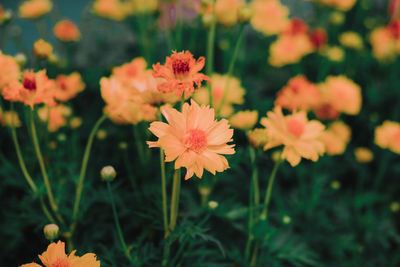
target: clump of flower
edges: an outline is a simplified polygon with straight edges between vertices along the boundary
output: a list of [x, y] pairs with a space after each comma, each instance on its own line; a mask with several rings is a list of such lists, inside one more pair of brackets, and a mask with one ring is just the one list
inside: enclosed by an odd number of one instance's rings
[[38, 18], [50, 12], [52, 8], [52, 2], [49, 0], [28, 0], [24, 2], [19, 6], [19, 15], [21, 18], [25, 18], [32, 19]]
[[48, 58], [52, 53], [53, 52], [53, 48], [51, 44], [47, 42], [42, 39], [40, 39], [34, 43], [33, 50], [34, 53], [37, 58], [44, 59]]
[[11, 82], [14, 81], [18, 80], [20, 76], [20, 68], [17, 62], [14, 57], [3, 54], [0, 50], [0, 92], [7, 85]]
[[364, 46], [362, 37], [356, 32], [348, 31], [340, 34], [339, 39], [340, 44], [345, 47], [356, 50], [362, 50]]
[[325, 145], [327, 155], [340, 155], [344, 153], [348, 143], [349, 143], [351, 136], [351, 131], [350, 127], [341, 121], [335, 121], [329, 125], [327, 129], [321, 134], [320, 139]]
[[313, 44], [310, 39], [307, 26], [304, 22], [299, 19], [292, 19], [292, 20], [286, 30], [280, 35], [276, 41], [271, 44], [270, 49], [269, 64], [275, 67], [281, 67], [285, 65], [299, 62], [304, 56], [313, 52], [314, 48]]
[[154, 142], [148, 142], [149, 147], [159, 147], [163, 149], [165, 153], [167, 162], [175, 161], [175, 169], [186, 168], [186, 174], [185, 179], [191, 178], [194, 174], [198, 177], [201, 178], [205, 169], [215, 175], [216, 172], [221, 172], [230, 167], [226, 159], [222, 154], [234, 154], [234, 145], [228, 145], [227, 143], [232, 141], [233, 131], [230, 127], [227, 120], [223, 119], [219, 121], [215, 120], [215, 116], [214, 109], [204, 105], [200, 106], [192, 99], [191, 104], [185, 103], [181, 112], [165, 105], [161, 110], [168, 123], [160, 122], [159, 121], [151, 123], [149, 130], [159, 138]]
[[64, 42], [72, 42], [77, 41], [81, 38], [81, 34], [76, 24], [69, 20], [61, 20], [54, 26], [53, 31], [55, 37]]
[[70, 108], [61, 104], [52, 107], [46, 106], [44, 106], [38, 109], [38, 116], [40, 120], [47, 123], [48, 129], [49, 132], [53, 132], [57, 131], [60, 127], [66, 126], [67, 122], [67, 117], [69, 117], [72, 113]]
[[[244, 103], [244, 97], [246, 90], [242, 88], [240, 80], [234, 77], [226, 75], [222, 75], [214, 73], [211, 77], [211, 81], [212, 95], [213, 106], [216, 110], [220, 110], [220, 115], [224, 117], [230, 116], [234, 111], [233, 105], [239, 105]], [[209, 104], [209, 91], [206, 87], [202, 87], [192, 96], [196, 101], [201, 104]], [[225, 98], [223, 102], [224, 94], [227, 96]], [[227, 91], [225, 94], [225, 89]], [[228, 81], [229, 83], [227, 88]]]
[[256, 111], [244, 110], [246, 111], [240, 111], [236, 113], [229, 118], [229, 122], [233, 128], [243, 130], [249, 130], [253, 128], [257, 122], [258, 120], [258, 112]]
[[384, 121], [382, 125], [378, 126], [375, 130], [375, 143], [382, 148], [387, 149], [395, 153], [400, 154], [400, 123], [392, 121]]
[[265, 128], [267, 132], [268, 141], [264, 147], [264, 150], [266, 150], [283, 145], [283, 150], [281, 154], [281, 158], [287, 160], [293, 167], [299, 164], [302, 158], [309, 159], [316, 162], [320, 156], [324, 154], [326, 148], [320, 139], [325, 127], [323, 124], [315, 120], [308, 121], [306, 112], [302, 111], [284, 116], [280, 107], [275, 107], [274, 111], [267, 112], [267, 118], [262, 118], [260, 122]]
[[290, 79], [285, 87], [284, 87], [277, 93], [277, 97], [275, 101], [275, 105], [290, 110], [290, 111], [303, 110], [307, 111], [312, 109], [319, 104], [321, 100], [321, 96], [317, 86], [313, 83], [309, 81], [304, 75], [299, 75]]
[[58, 75], [55, 80], [54, 96], [58, 101], [65, 102], [75, 97], [78, 93], [82, 92], [85, 88], [85, 84], [82, 80], [81, 76], [78, 72], [74, 72], [68, 75]]
[[255, 0], [250, 2], [250, 7], [253, 14], [250, 21], [251, 24], [254, 29], [268, 36], [269, 35], [279, 34], [283, 32], [287, 28], [290, 23], [290, 21], [288, 17], [289, 13], [289, 9], [283, 5], [281, 3], [279, 0], [272, 0], [268, 1], [262, 0]]
[[189, 51], [184, 52], [174, 52], [169, 58], [167, 56], [165, 66], [158, 63], [152, 66], [154, 70], [153, 77], [158, 78], [158, 90], [165, 93], [174, 92], [181, 97], [184, 93], [188, 96], [197, 89], [201, 87], [201, 82], [205, 80], [211, 82], [208, 76], [198, 72], [204, 67], [205, 61], [205, 57], [200, 57], [197, 61]]
[[354, 154], [357, 161], [361, 163], [367, 163], [371, 162], [374, 158], [374, 154], [373, 153], [369, 148], [365, 147], [358, 147], [354, 150]]
[[30, 70], [25, 70], [22, 76], [22, 80], [20, 81], [16, 80], [11, 82], [2, 91], [3, 98], [9, 101], [16, 102], [22, 102], [26, 105], [30, 106], [32, 109], [35, 104], [43, 103], [51, 106], [55, 105], [54, 97], [52, 90], [54, 87], [53, 81], [49, 80], [46, 74], [45, 70], [34, 72]]
[[322, 100], [320, 104], [314, 110], [317, 116], [322, 119], [326, 119], [328, 118], [332, 119], [338, 117], [340, 113], [343, 113], [351, 115], [357, 115], [360, 111], [362, 103], [361, 89], [360, 86], [355, 83], [351, 80], [344, 76], [328, 76], [325, 81], [319, 85], [319, 88], [322, 96]]
[[[51, 243], [48, 247], [46, 251], [42, 253], [39, 257], [43, 266], [48, 267], [58, 266], [73, 267], [79, 267], [83, 266], [88, 267], [100, 267], [100, 261], [96, 260], [96, 255], [92, 253], [88, 253], [82, 256], [75, 256], [76, 250], [72, 251], [68, 256], [65, 252], [65, 243], [61, 241], [56, 242], [58, 243]], [[28, 264], [24, 264], [19, 267], [41, 267], [41, 265], [34, 263], [30, 263]]]

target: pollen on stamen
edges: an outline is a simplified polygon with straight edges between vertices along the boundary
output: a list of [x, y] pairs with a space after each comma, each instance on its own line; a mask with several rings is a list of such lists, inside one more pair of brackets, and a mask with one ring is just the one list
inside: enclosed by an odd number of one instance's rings
[[193, 129], [188, 131], [184, 137], [184, 138], [183, 142], [186, 148], [192, 150], [197, 153], [199, 153], [205, 149], [207, 145], [207, 138], [206, 134], [203, 130], [197, 129]]
[[182, 75], [188, 73], [190, 68], [189, 67], [189, 62], [186, 60], [179, 59], [175, 59], [172, 64], [172, 67], [175, 75]]

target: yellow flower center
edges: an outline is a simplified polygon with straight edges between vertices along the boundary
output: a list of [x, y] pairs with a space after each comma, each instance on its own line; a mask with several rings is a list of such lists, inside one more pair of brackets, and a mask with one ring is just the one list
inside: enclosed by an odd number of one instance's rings
[[25, 72], [24, 75], [22, 82], [23, 87], [27, 90], [31, 91], [35, 91], [37, 89], [35, 75], [33, 72]]
[[207, 138], [206, 134], [203, 130], [197, 129], [191, 129], [186, 133], [184, 137], [183, 142], [186, 148], [192, 150], [197, 153], [201, 152], [206, 148], [207, 144]]
[[294, 118], [290, 119], [289, 119], [287, 123], [287, 127], [290, 134], [297, 138], [298, 138], [303, 134], [304, 130], [304, 124], [298, 120]]
[[69, 267], [69, 263], [67, 258], [61, 258], [63, 259], [58, 258], [56, 261], [51, 264], [51, 267]]

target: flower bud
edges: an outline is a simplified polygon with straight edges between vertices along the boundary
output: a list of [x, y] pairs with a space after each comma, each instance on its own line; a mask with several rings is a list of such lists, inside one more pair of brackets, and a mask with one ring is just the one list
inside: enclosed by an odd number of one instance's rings
[[43, 229], [44, 234], [46, 239], [50, 241], [51, 241], [55, 239], [59, 236], [59, 227], [55, 224], [47, 224]]
[[398, 202], [392, 202], [390, 206], [390, 210], [394, 213], [398, 213], [396, 212], [400, 211], [400, 203]]
[[252, 10], [246, 5], [247, 6], [241, 7], [238, 11], [238, 18], [239, 22], [245, 23], [249, 21], [251, 18], [253, 14]]
[[219, 205], [218, 202], [214, 201], [209, 201], [208, 204], [209, 209], [211, 210], [215, 210], [218, 206]]
[[49, 58], [53, 51], [53, 48], [51, 44], [47, 42], [42, 39], [40, 39], [34, 43], [33, 51], [36, 57], [41, 59], [45, 59]]
[[341, 185], [339, 181], [335, 180], [333, 181], [332, 181], [330, 186], [331, 186], [332, 189], [336, 190], [340, 189]]
[[96, 136], [98, 140], [104, 140], [107, 136], [107, 131], [103, 129], [102, 129], [98, 130], [98, 131]]
[[283, 215], [282, 222], [287, 225], [291, 223], [292, 220], [291, 217], [290, 217], [286, 215], [284, 217]]
[[27, 62], [27, 58], [26, 58], [25, 54], [21, 53], [19, 53], [14, 56], [14, 57], [16, 61], [21, 68], [22, 69], [24, 68]]
[[109, 165], [102, 168], [100, 173], [101, 175], [101, 179], [104, 181], [109, 182], [113, 181], [116, 177], [116, 173], [115, 168]]
[[119, 149], [124, 150], [126, 150], [128, 146], [129, 145], [125, 142], [120, 142], [119, 145]]
[[69, 122], [71, 128], [74, 129], [75, 129], [79, 128], [82, 124], [82, 118], [78, 117], [74, 117], [70, 120], [70, 124]]
[[211, 26], [213, 19], [213, 15], [211, 14], [204, 14], [202, 17], [202, 22], [204, 27], [209, 28]]

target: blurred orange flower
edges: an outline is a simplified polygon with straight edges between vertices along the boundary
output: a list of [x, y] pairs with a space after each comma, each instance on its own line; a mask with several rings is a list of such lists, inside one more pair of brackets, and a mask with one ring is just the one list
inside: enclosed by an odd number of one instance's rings
[[354, 154], [357, 161], [361, 163], [367, 163], [372, 161], [374, 157], [374, 155], [372, 151], [369, 148], [365, 147], [359, 147], [354, 150]]
[[[360, 111], [362, 103], [362, 99], [361, 90], [360, 86], [355, 83], [351, 80], [344, 76], [328, 76], [324, 83], [320, 84], [319, 87], [322, 97], [322, 101], [320, 106], [316, 108], [316, 112], [317, 116], [327, 114], [320, 111], [328, 108], [328, 111], [336, 115], [341, 112], [346, 114], [353, 115], [357, 115]], [[331, 112], [329, 109], [333, 109]]]
[[136, 57], [130, 62], [117, 67], [114, 67], [112, 71], [113, 76], [120, 80], [125, 86], [130, 86], [135, 88], [139, 91], [145, 90], [146, 85], [147, 73], [146, 66], [147, 68], [147, 63], [144, 58], [140, 57]]
[[46, 74], [45, 70], [34, 72], [30, 70], [24, 70], [23, 77], [21, 82], [17, 81], [13, 81], [7, 86], [3, 89], [2, 94], [5, 99], [9, 101], [16, 102], [22, 102], [32, 108], [36, 104], [44, 103], [52, 106], [56, 104], [54, 98], [52, 90], [54, 87], [53, 81], [49, 80]]
[[156, 78], [160, 78], [157, 89], [165, 93], [174, 92], [180, 97], [184, 93], [188, 96], [194, 91], [200, 87], [203, 80], [211, 82], [208, 76], [198, 72], [204, 67], [205, 61], [205, 57], [200, 57], [197, 61], [189, 51], [176, 53], [175, 50], [169, 58], [167, 56], [165, 66], [158, 63], [153, 66], [154, 71], [153, 76]]
[[258, 120], [258, 112], [256, 111], [244, 110], [246, 111], [239, 111], [229, 118], [229, 122], [233, 128], [238, 129], [245, 130], [249, 130], [253, 128], [257, 122]]
[[327, 155], [339, 155], [344, 153], [347, 145], [349, 143], [351, 136], [351, 131], [350, 127], [341, 121], [336, 121], [331, 123], [327, 129], [321, 134], [320, 139], [325, 145]]
[[71, 111], [69, 107], [68, 107], [61, 104], [51, 107], [47, 106], [42, 107], [37, 110], [38, 116], [41, 121], [46, 122], [47, 122], [49, 132], [53, 132], [57, 131], [60, 127], [66, 126], [67, 122], [66, 118], [70, 115], [71, 115]]
[[277, 93], [277, 97], [275, 101], [275, 105], [288, 109], [291, 111], [302, 110], [308, 111], [308, 110], [312, 109], [319, 104], [321, 100], [321, 96], [319, 91], [316, 85], [308, 80], [304, 75], [299, 75], [288, 80], [288, 84], [284, 87]]
[[0, 91], [7, 85], [11, 82], [14, 81], [18, 80], [20, 76], [20, 68], [14, 57], [2, 54], [1, 50], [0, 53]]
[[[100, 267], [100, 261], [96, 260], [96, 255], [92, 253], [88, 253], [80, 257], [75, 255], [76, 250], [72, 251], [70, 255], [66, 255], [65, 250], [65, 243], [61, 241], [56, 242], [58, 243], [51, 243], [48, 247], [46, 251], [41, 255], [39, 257], [42, 263], [46, 267], [54, 266], [77, 267]], [[19, 267], [41, 267], [41, 265], [34, 263], [25, 264]]]
[[54, 26], [53, 31], [54, 35], [60, 40], [66, 42], [77, 41], [81, 38], [81, 34], [76, 24], [69, 20], [61, 20]]
[[[240, 80], [238, 78], [226, 75], [222, 75], [214, 73], [211, 77], [211, 81], [213, 106], [216, 110], [220, 110], [220, 115], [224, 117], [230, 116], [234, 111], [233, 104], [244, 104], [244, 96], [246, 92], [244, 88], [242, 88]], [[209, 91], [207, 87], [202, 87], [192, 96], [196, 101], [201, 104], [209, 104]], [[224, 103], [222, 101], [224, 94], [225, 89], [228, 91]], [[228, 80], [229, 78], [229, 86], [230, 87], [226, 88]]]
[[250, 4], [251, 9], [253, 13], [250, 22], [254, 29], [266, 35], [281, 34], [289, 25], [290, 21], [288, 17], [289, 13], [289, 9], [283, 5], [281, 3], [279, 0], [271, 0], [267, 1], [263, 0], [253, 0]]
[[113, 20], [120, 21], [124, 19], [129, 15], [133, 13], [133, 4], [129, 1], [123, 2], [119, 0], [95, 0], [92, 11], [98, 16]]
[[386, 27], [381, 27], [373, 30], [370, 36], [370, 42], [372, 46], [372, 51], [375, 58], [382, 61], [389, 61], [394, 60], [397, 54], [397, 50], [399, 46], [396, 41], [393, 37], [392, 32]]
[[167, 163], [175, 160], [175, 170], [183, 167], [187, 169], [185, 180], [191, 178], [194, 174], [201, 179], [204, 169], [215, 175], [216, 172], [221, 172], [229, 168], [226, 158], [219, 154], [234, 154], [234, 145], [229, 145], [226, 143], [232, 141], [233, 131], [230, 127], [227, 120], [223, 119], [219, 121], [215, 120], [214, 109], [204, 105], [200, 106], [192, 99], [191, 104], [185, 103], [181, 112], [167, 106], [162, 108], [162, 113], [169, 123], [157, 122], [151, 123], [149, 130], [160, 139], [155, 142], [147, 142], [150, 148], [157, 147], [162, 148], [165, 152]]
[[375, 143], [382, 148], [387, 149], [395, 153], [400, 154], [400, 123], [392, 121], [384, 121], [382, 125], [378, 126], [375, 130]]
[[23, 2], [19, 7], [19, 15], [21, 18], [25, 18], [34, 19], [39, 17], [51, 11], [52, 7], [52, 2], [49, 0], [30, 0]]
[[220, 23], [226, 26], [233, 26], [238, 22], [239, 18], [239, 9], [244, 6], [244, 4], [243, 0], [217, 0], [215, 6], [215, 10], [216, 20]]
[[78, 93], [82, 92], [85, 88], [85, 84], [82, 80], [81, 76], [78, 72], [74, 72], [69, 75], [58, 75], [55, 80], [54, 96], [58, 101], [65, 102], [75, 97]]
[[0, 125], [5, 126], [13, 127], [18, 128], [22, 126], [22, 124], [20, 120], [17, 112], [13, 111], [7, 111], [3, 112], [0, 108]]
[[293, 167], [299, 164], [302, 157], [313, 161], [317, 161], [319, 157], [325, 152], [325, 146], [319, 139], [324, 130], [325, 126], [318, 121], [314, 120], [308, 121], [306, 113], [303, 111], [284, 116], [280, 107], [275, 107], [274, 111], [267, 112], [267, 118], [262, 118], [260, 122], [266, 129], [268, 136], [268, 141], [264, 147], [264, 151], [281, 145], [285, 146], [281, 155], [281, 159], [286, 159]]
[[33, 51], [36, 57], [44, 59], [44, 58], [48, 58], [52, 53], [53, 52], [53, 48], [51, 44], [47, 42], [42, 39], [39, 39], [39, 40], [35, 42], [33, 47]]

